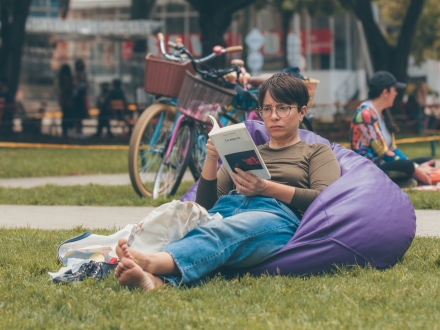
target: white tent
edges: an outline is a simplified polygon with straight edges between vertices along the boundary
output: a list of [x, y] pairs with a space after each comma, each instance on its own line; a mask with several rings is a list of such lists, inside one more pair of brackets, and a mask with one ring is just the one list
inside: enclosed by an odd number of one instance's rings
[[99, 21], [95, 20], [64, 20], [56, 18], [36, 17], [28, 17], [26, 24], [26, 32], [30, 34], [64, 34], [79, 35], [99, 37], [112, 37], [141, 36], [145, 37], [149, 34], [154, 33], [162, 26], [162, 22], [158, 21], [150, 20]]

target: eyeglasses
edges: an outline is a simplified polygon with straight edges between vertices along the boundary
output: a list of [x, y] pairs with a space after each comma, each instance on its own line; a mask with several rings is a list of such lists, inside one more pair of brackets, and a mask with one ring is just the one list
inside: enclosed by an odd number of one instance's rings
[[[278, 105], [275, 109], [275, 113], [276, 113], [278, 117], [283, 118], [289, 116], [290, 113], [292, 108], [297, 108], [297, 106]], [[266, 106], [262, 106], [264, 107], [259, 107], [258, 106], [257, 111], [260, 117], [264, 119], [270, 117], [272, 113], [272, 107]]]

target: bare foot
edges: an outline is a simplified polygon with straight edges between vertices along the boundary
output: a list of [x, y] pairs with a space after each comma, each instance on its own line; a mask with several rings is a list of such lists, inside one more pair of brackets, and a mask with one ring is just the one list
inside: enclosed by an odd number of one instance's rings
[[122, 247], [123, 257], [133, 260], [135, 263], [141, 267], [141, 269], [149, 273], [154, 273], [153, 269], [152, 268], [152, 257], [154, 257], [150, 254], [146, 254], [130, 248], [125, 244]]
[[116, 247], [116, 253], [118, 257], [119, 261], [120, 260], [124, 257], [124, 254], [122, 248], [123, 245], [126, 245], [127, 241], [127, 239], [125, 238], [120, 238]]
[[[124, 286], [128, 286], [132, 288], [138, 287], [142, 288], [146, 291], [150, 291], [154, 289], [160, 289], [164, 285], [163, 281], [159, 278], [149, 273], [143, 271], [134, 261], [124, 257], [121, 260], [115, 272], [119, 269], [118, 274], [118, 280], [120, 285]], [[119, 266], [122, 264], [121, 268]]]

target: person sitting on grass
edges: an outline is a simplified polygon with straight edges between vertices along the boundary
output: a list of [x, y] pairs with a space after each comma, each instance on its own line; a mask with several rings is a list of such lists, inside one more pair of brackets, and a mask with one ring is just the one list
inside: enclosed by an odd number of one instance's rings
[[206, 208], [210, 214], [220, 213], [224, 219], [211, 221], [204, 226], [196, 227], [180, 240], [171, 243], [156, 254], [147, 254], [131, 249], [127, 244], [127, 239], [120, 239], [116, 250], [120, 261], [114, 273], [121, 285], [142, 288], [147, 291], [162, 287], [166, 282], [173, 285], [186, 284], [194, 284], [221, 266], [236, 268], [253, 266], [270, 257], [287, 244], [297, 230], [302, 215], [319, 194], [323, 190], [340, 177], [340, 167], [330, 147], [319, 143], [309, 144], [301, 140], [298, 133], [300, 124], [306, 114], [309, 97], [307, 88], [303, 81], [288, 73], [277, 73], [260, 85], [258, 97], [260, 106], [257, 110], [265, 125], [270, 137], [269, 142], [257, 147], [271, 175], [271, 180], [262, 180], [239, 169], [231, 178], [223, 164], [217, 172], [219, 155], [210, 139], [207, 144], [207, 156], [197, 191], [196, 202]]
[[417, 181], [421, 183], [431, 184], [431, 180], [430, 176], [434, 173], [434, 160], [429, 157], [422, 157], [410, 159], [399, 150], [394, 142], [393, 128], [391, 127], [389, 115], [385, 110], [392, 106], [397, 95], [397, 89], [403, 89], [406, 85], [397, 81], [395, 77], [390, 73], [385, 71], [380, 71], [375, 73], [369, 82], [369, 87], [368, 100], [362, 102], [354, 114], [350, 128], [350, 143], [351, 149], [360, 155], [371, 160], [381, 169], [397, 184], [403, 188], [408, 188], [417, 186]]

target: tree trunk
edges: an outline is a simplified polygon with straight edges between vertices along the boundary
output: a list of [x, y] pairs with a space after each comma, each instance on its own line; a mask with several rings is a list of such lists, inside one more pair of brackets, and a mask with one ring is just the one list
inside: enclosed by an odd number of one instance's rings
[[402, 26], [397, 44], [393, 51], [392, 58], [390, 64], [390, 72], [392, 72], [398, 80], [402, 81], [406, 81], [407, 77], [407, 73], [408, 61], [410, 56], [412, 43], [415, 33], [416, 27], [424, 6], [426, 0], [412, 0], [409, 6]]
[[[187, 0], [199, 13], [199, 24], [201, 31], [202, 52], [203, 56], [209, 55], [215, 45], [220, 45], [225, 46], [224, 35], [232, 20], [232, 14], [238, 10], [242, 9], [254, 2], [256, 0], [225, 0], [221, 1], [205, 0]], [[209, 63], [215, 67], [224, 67], [224, 56], [216, 59], [216, 63]]]
[[[226, 46], [223, 35], [227, 29], [231, 22], [231, 15], [217, 15], [212, 12], [205, 12], [207, 13], [200, 12], [199, 23], [202, 32], [201, 34], [202, 52], [203, 56], [207, 56], [213, 52], [213, 46], [219, 45], [224, 47]], [[210, 65], [217, 68], [225, 67], [225, 57], [221, 56], [211, 61]]]
[[[148, 19], [155, 4], [157, 0], [132, 0], [131, 9], [131, 19]], [[146, 42], [145, 40], [135, 40], [133, 47], [133, 52], [138, 53], [146, 53], [147, 49]]]
[[[406, 82], [407, 78], [407, 70], [412, 41], [417, 23], [423, 8], [425, 0], [411, 0], [400, 33], [398, 40], [397, 45], [393, 46], [388, 43], [374, 20], [371, 4], [371, 0], [365, 1], [349, 0], [348, 2], [358, 18], [361, 20], [364, 28], [365, 35], [375, 71], [384, 70], [393, 74], [398, 81]], [[392, 113], [400, 113], [401, 109], [400, 105], [403, 97], [403, 92], [400, 92], [396, 98], [392, 109]], [[400, 130], [390, 115], [389, 115], [393, 132]]]
[[412, 0], [408, 8], [407, 13], [402, 26], [397, 45], [393, 46], [389, 44], [381, 32], [374, 19], [371, 4], [371, 0], [365, 1], [349, 0], [349, 3], [354, 12], [363, 24], [365, 35], [373, 65], [375, 71], [384, 70], [391, 72], [399, 81], [406, 81], [407, 76], [406, 73], [408, 61], [410, 54], [412, 41], [415, 31], [416, 25], [422, 11], [425, 0]]
[[283, 68], [287, 68], [289, 65], [287, 57], [287, 39], [290, 27], [290, 25], [294, 12], [292, 11], [281, 11], [280, 13], [282, 17], [282, 38], [281, 42], [282, 50], [283, 53], [282, 58]]
[[69, 10], [70, 0], [60, 0], [59, 5], [59, 17], [63, 18], [64, 19], [66, 18]]
[[14, 96], [18, 88], [21, 64], [21, 58], [23, 45], [25, 37], [25, 25], [29, 10], [32, 0], [23, 0], [19, 1], [11, 0], [2, 0], [1, 11], [1, 32], [2, 44], [0, 50], [0, 73], [5, 77], [8, 82], [9, 90]]

